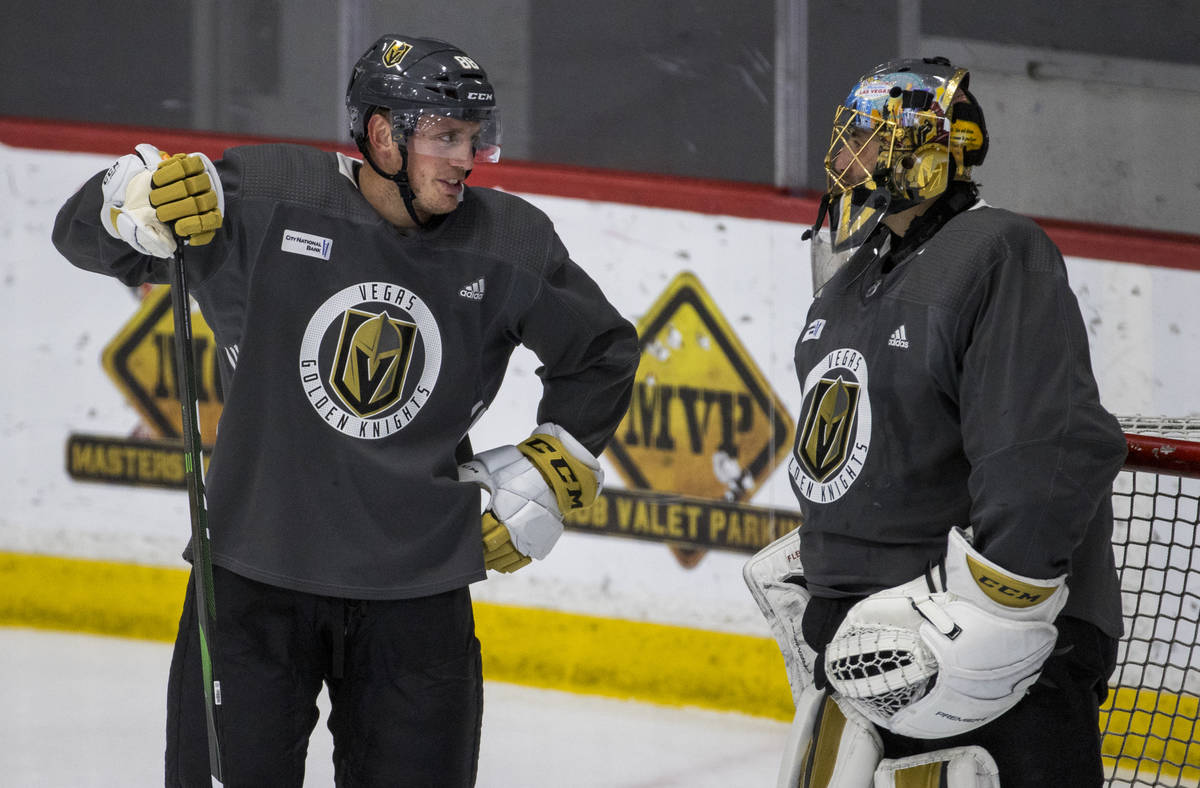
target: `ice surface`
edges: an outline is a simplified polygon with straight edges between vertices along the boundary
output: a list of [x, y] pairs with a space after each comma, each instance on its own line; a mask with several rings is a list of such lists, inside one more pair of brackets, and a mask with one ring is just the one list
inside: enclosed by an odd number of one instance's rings
[[[788, 725], [744, 715], [675, 708], [487, 682], [478, 785], [482, 788], [574, 788], [748, 786], [773, 784]], [[0, 784], [24, 788], [121, 788], [162, 785], [166, 685], [171, 649], [168, 644], [16, 628], [0, 628], [0, 697], [5, 713], [0, 716]], [[305, 786], [333, 786], [332, 742], [325, 726], [328, 706], [324, 693], [319, 702], [322, 714], [310, 746]]]

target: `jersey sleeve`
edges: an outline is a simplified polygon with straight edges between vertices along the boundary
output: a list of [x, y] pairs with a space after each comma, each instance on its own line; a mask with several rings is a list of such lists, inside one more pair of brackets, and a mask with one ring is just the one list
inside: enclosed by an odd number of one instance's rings
[[544, 385], [537, 415], [539, 423], [554, 422], [564, 427], [593, 453], [599, 453], [611, 438], [628, 406], [640, 352], [635, 328], [616, 311], [593, 280], [569, 256], [560, 239], [555, 235], [536, 295], [518, 327], [520, 341], [537, 355], [542, 364], [537, 372]]
[[1125, 455], [1125, 443], [1117, 420], [1102, 407], [1091, 365], [1086, 332], [1076, 299], [1069, 286], [1063, 258], [1048, 237], [1032, 223], [1026, 220], [991, 240], [992, 266], [959, 320], [964, 343], [959, 395], [964, 451], [970, 463], [971, 520], [978, 549], [1001, 566], [1034, 577], [1051, 577], [1071, 572], [1070, 559], [1110, 492], [1112, 483]]

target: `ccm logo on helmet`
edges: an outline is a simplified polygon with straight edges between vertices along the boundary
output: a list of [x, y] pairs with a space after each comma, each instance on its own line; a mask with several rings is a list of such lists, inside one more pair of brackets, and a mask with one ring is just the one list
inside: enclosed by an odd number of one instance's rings
[[467, 94], [467, 100], [493, 100], [493, 93], [469, 92]]

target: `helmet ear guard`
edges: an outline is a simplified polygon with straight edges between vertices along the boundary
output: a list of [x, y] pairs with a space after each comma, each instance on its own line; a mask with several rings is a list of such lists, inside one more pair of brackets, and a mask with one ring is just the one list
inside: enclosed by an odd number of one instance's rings
[[946, 145], [935, 143], [929, 143], [918, 148], [911, 154], [897, 161], [894, 179], [897, 184], [911, 199], [919, 202], [943, 193], [952, 177], [953, 164]]

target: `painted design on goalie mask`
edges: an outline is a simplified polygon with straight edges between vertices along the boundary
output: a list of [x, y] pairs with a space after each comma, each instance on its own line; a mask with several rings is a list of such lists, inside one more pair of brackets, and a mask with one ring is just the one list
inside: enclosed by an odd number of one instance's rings
[[805, 380], [802, 398], [802, 421], [798, 427], [789, 470], [794, 485], [805, 498], [816, 503], [830, 503], [842, 497], [859, 476], [869, 450], [871, 434], [871, 420], [866, 359], [855, 349], [843, 348], [829, 353], [810, 370]]
[[[825, 159], [828, 197], [832, 200], [884, 188], [891, 195], [885, 213], [896, 213], [943, 192], [951, 180], [970, 180], [973, 167], [983, 162], [987, 152], [988, 140], [981, 108], [967, 89], [970, 77], [968, 70], [956, 67], [944, 58], [896, 60], [880, 65], [857, 82], [836, 110], [830, 144]], [[839, 168], [839, 153], [848, 153], [858, 167]], [[875, 151], [873, 162], [859, 160], [858, 154], [867, 148]]]
[[442, 350], [439, 326], [430, 309], [418, 295], [396, 283], [364, 282], [340, 290], [319, 306], [310, 319], [301, 344], [299, 370], [303, 392], [319, 417], [329, 426], [350, 437], [373, 440], [396, 434], [418, 416], [432, 395], [441, 371]]
[[[984, 162], [989, 143], [982, 109], [968, 89], [970, 73], [941, 57], [890, 61], [861, 76], [835, 111], [831, 138], [824, 160], [827, 187], [818, 208], [816, 221], [802, 237], [809, 241], [815, 295], [842, 269], [874, 233], [885, 217], [942, 195], [953, 180], [972, 181], [972, 168]], [[829, 229], [821, 230], [828, 217]]]

